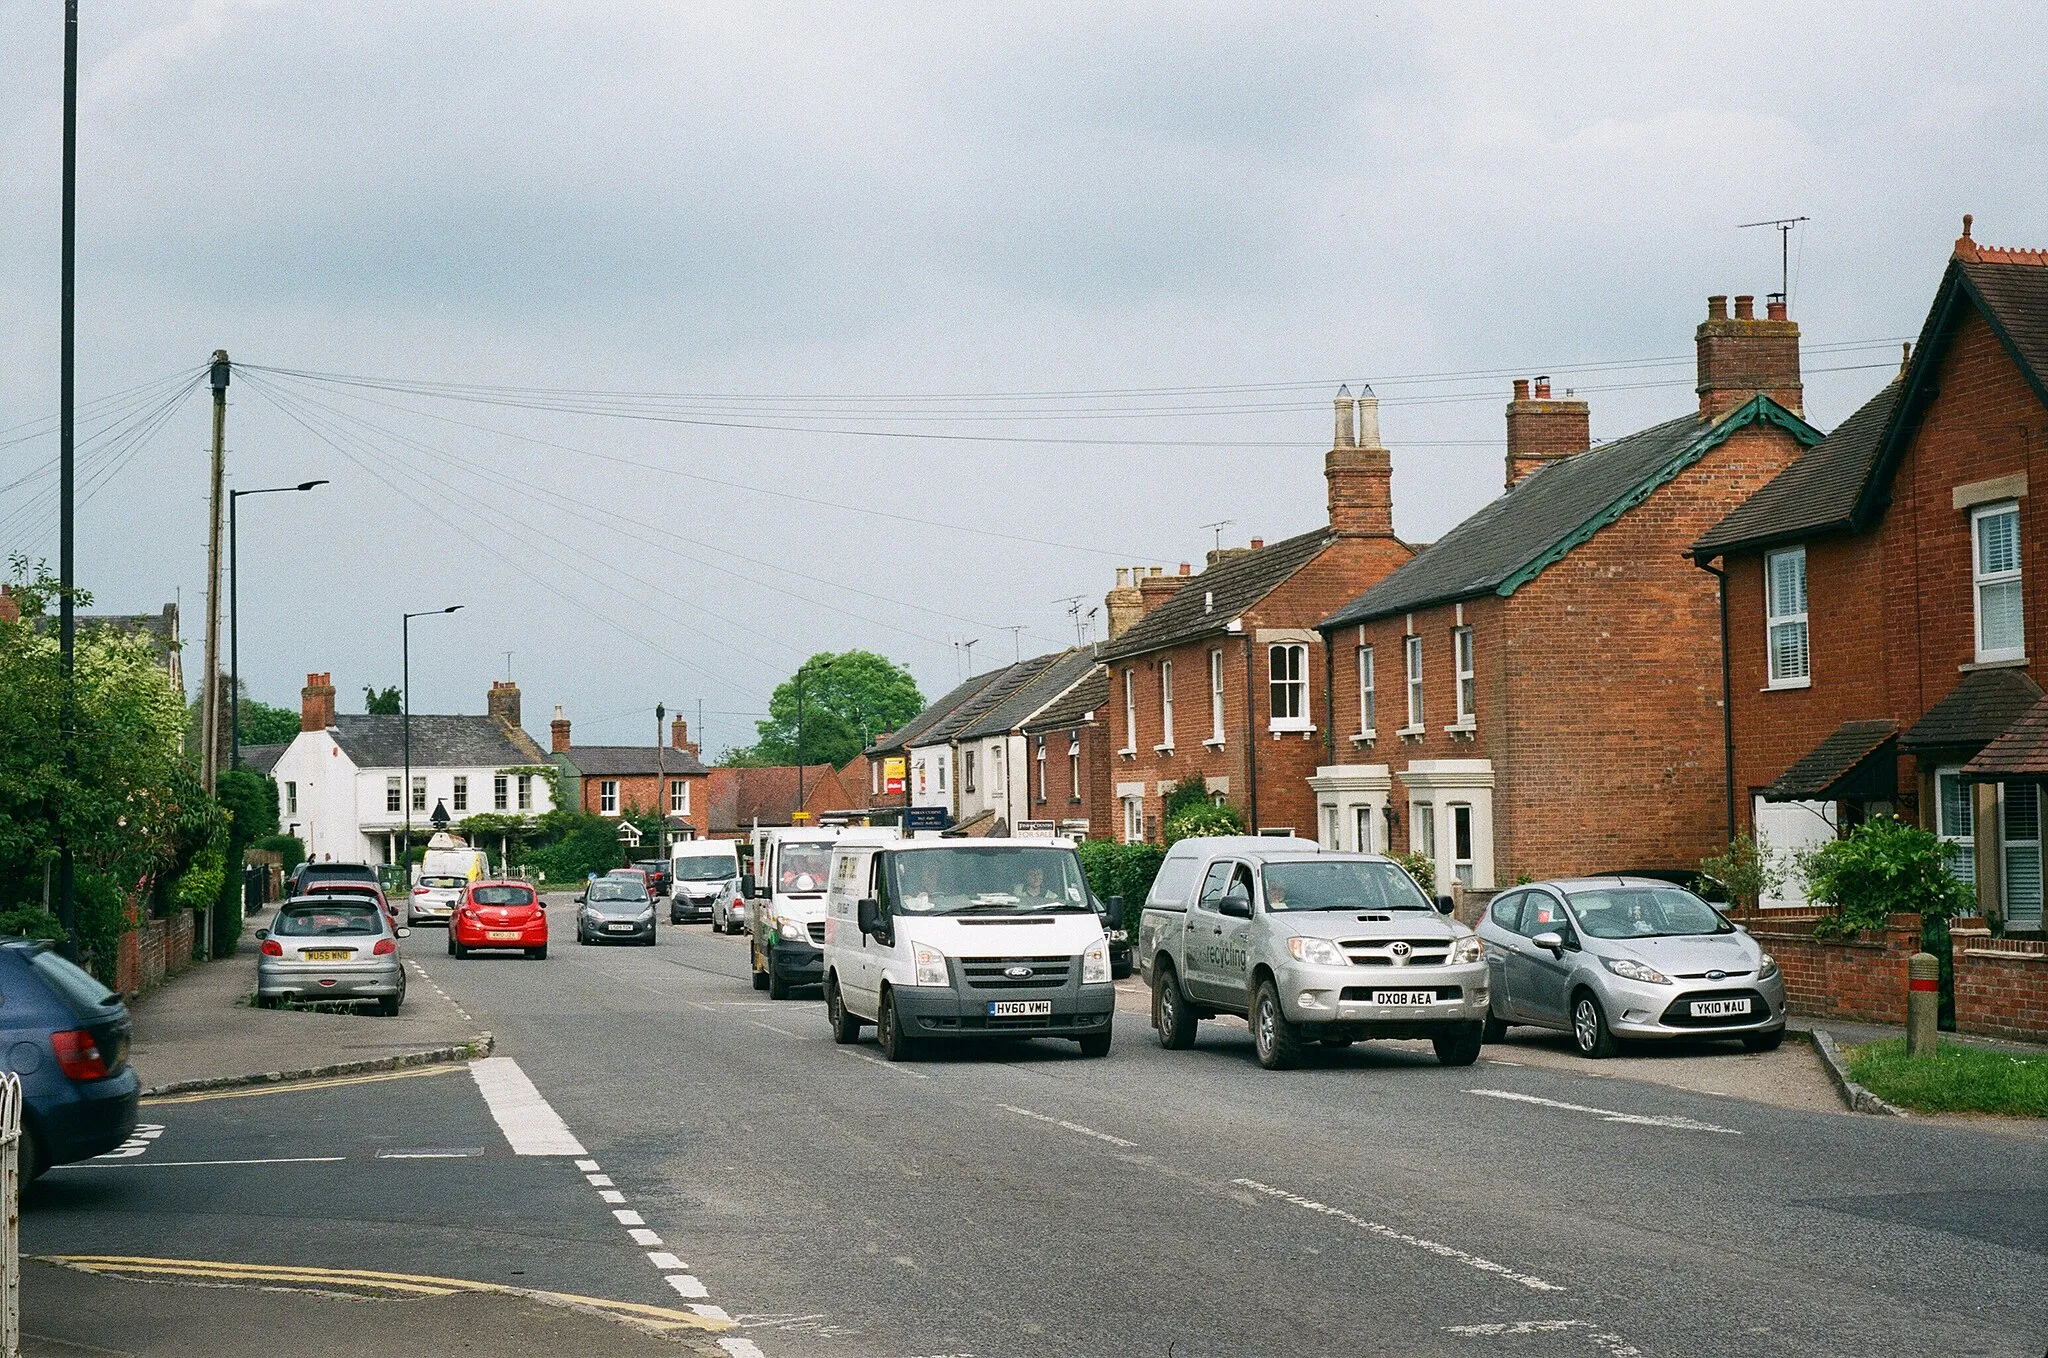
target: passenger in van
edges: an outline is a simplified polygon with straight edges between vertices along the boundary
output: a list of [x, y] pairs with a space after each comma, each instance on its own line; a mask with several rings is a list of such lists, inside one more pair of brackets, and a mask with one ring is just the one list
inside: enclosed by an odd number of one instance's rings
[[919, 877], [904, 900], [904, 909], [914, 912], [930, 912], [938, 908], [939, 880], [937, 865], [927, 861], [919, 868]]
[[1015, 892], [1021, 903], [1032, 905], [1049, 905], [1057, 902], [1058, 898], [1055, 892], [1048, 886], [1044, 869], [1038, 865], [1027, 869], [1024, 883]]

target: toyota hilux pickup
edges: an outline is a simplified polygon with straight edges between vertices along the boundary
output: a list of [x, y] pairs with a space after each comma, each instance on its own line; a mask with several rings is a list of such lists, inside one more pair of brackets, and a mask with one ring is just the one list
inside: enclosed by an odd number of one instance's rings
[[1470, 1065], [1479, 1055], [1489, 1000], [1487, 962], [1478, 936], [1448, 917], [1450, 898], [1432, 903], [1399, 864], [1378, 855], [1323, 852], [1310, 841], [1248, 837], [1182, 839], [1168, 853], [1142, 911], [1137, 960], [1153, 994], [1153, 1023], [1163, 1047], [1183, 1051], [1195, 1043], [1198, 1020], [1230, 1013], [1248, 1020], [1259, 1064], [1270, 1070], [1297, 1065], [1310, 1044], [1340, 1047], [1371, 1038], [1430, 1038], [1443, 1065]]

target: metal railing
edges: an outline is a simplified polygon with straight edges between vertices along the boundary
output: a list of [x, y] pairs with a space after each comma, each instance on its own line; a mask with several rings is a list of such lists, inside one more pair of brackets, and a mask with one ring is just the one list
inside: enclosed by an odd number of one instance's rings
[[18, 1358], [20, 1347], [20, 1274], [19, 1238], [21, 1182], [19, 1161], [23, 1127], [23, 1095], [20, 1077], [11, 1071], [0, 1073], [0, 1213], [4, 1213], [4, 1239], [0, 1239], [0, 1358]]

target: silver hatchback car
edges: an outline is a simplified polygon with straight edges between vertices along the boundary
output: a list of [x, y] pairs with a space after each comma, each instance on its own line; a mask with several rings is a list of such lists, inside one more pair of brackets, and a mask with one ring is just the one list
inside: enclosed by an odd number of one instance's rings
[[268, 1006], [281, 1001], [374, 1003], [386, 1016], [398, 1015], [406, 993], [406, 975], [397, 951], [397, 939], [408, 935], [408, 928], [395, 928], [377, 903], [369, 898], [331, 895], [291, 899], [281, 904], [269, 928], [258, 930], [257, 1001]]
[[1487, 1039], [1497, 1042], [1511, 1023], [1567, 1030], [1580, 1054], [1596, 1059], [1613, 1054], [1618, 1039], [1739, 1038], [1750, 1051], [1773, 1050], [1783, 1039], [1786, 1004], [1783, 978], [1774, 959], [1712, 906], [1681, 887], [1653, 879], [1609, 877], [1532, 883], [1500, 891], [1479, 926], [1492, 977]]

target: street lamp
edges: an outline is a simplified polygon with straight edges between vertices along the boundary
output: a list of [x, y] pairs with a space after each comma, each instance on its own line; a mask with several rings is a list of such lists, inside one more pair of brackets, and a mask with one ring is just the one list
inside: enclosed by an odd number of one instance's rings
[[658, 817], [657, 844], [658, 856], [666, 862], [668, 855], [666, 841], [670, 808], [665, 775], [663, 730], [666, 716], [665, 704], [658, 703], [655, 710], [656, 722], [656, 737], [655, 748], [657, 767], [657, 779], [655, 805]]
[[[795, 748], [797, 773], [796, 803], [792, 810], [792, 822], [802, 812], [804, 803], [803, 786], [804, 759], [803, 736], [803, 682], [805, 671], [811, 667], [812, 661], [805, 661], [795, 674], [797, 739]], [[823, 670], [838, 662], [843, 656], [834, 656], [819, 663], [816, 668]]]
[[230, 648], [231, 682], [230, 690], [231, 722], [230, 769], [237, 770], [241, 767], [240, 754], [238, 641], [238, 573], [237, 502], [240, 497], [273, 493], [304, 492], [329, 483], [326, 479], [316, 479], [294, 485], [248, 490], [229, 490], [228, 497], [229, 540]]
[[453, 605], [440, 609], [404, 614], [402, 621], [402, 731], [404, 778], [402, 795], [404, 812], [403, 848], [400, 864], [402, 870], [409, 878], [411, 814], [413, 801], [410, 767], [409, 622], [416, 617], [450, 614], [461, 609], [464, 605]]

